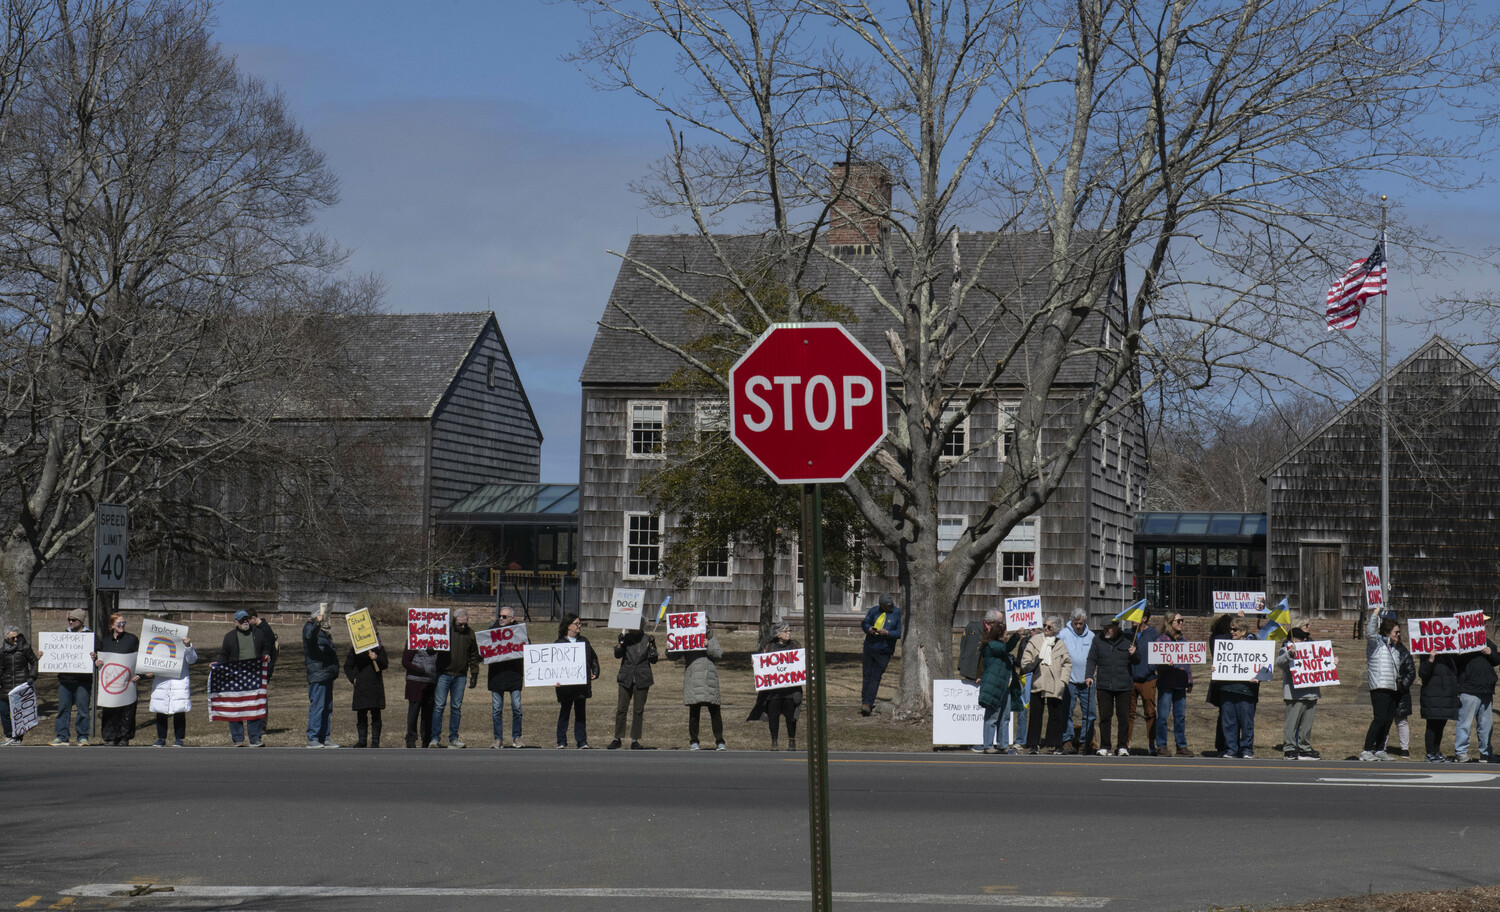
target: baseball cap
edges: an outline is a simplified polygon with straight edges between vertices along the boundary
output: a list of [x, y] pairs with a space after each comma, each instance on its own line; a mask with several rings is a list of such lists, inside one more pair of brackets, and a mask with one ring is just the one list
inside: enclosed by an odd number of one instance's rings
[[246, 610], [240, 610], [235, 613], [234, 618], [236, 622], [248, 620], [250, 616]]

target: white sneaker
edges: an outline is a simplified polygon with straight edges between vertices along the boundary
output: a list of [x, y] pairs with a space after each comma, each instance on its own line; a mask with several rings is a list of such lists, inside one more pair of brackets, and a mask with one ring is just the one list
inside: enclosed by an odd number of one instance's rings
[[1389, 754], [1384, 750], [1374, 752], [1374, 760], [1381, 762], [1385, 762], [1390, 760]]
[[1110, 751], [1106, 748], [1101, 748], [1095, 752], [1097, 756], [1106, 757], [1110, 756]]
[[335, 749], [342, 747], [338, 743], [331, 741], [325, 741], [322, 745], [323, 748], [328, 749]]
[[490, 747], [492, 749], [501, 749], [503, 745], [500, 739], [494, 739]]
[[448, 743], [450, 748], [462, 749], [466, 747], [466, 743], [459, 739], [451, 737]]
[[1359, 760], [1363, 762], [1376, 762], [1377, 758], [1373, 752], [1365, 750], [1360, 753]]
[[1126, 747], [1120, 747], [1117, 752], [1117, 756], [1124, 757], [1130, 756], [1130, 750]]
[[520, 738], [515, 738], [512, 743], [512, 748], [522, 748], [525, 746]]
[[688, 750], [693, 751], [697, 751], [701, 749], [698, 741], [694, 741], [690, 743]]
[[306, 748], [311, 749], [320, 749], [324, 746], [322, 743], [315, 741], [308, 741], [306, 744]]

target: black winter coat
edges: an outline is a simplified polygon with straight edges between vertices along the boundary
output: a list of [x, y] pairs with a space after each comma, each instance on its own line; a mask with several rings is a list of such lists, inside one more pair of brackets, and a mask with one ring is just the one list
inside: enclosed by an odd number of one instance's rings
[[1496, 688], [1497, 680], [1495, 665], [1500, 662], [1500, 652], [1491, 641], [1485, 640], [1491, 651], [1489, 655], [1485, 655], [1480, 652], [1472, 652], [1457, 656], [1456, 661], [1459, 683], [1458, 690], [1460, 694], [1466, 694], [1488, 699], [1492, 697]]
[[1103, 635], [1094, 636], [1087, 660], [1085, 677], [1093, 679], [1098, 690], [1117, 692], [1129, 691], [1133, 689], [1131, 669], [1134, 657], [1129, 654], [1133, 639], [1122, 634], [1113, 641], [1107, 640]]
[[639, 631], [624, 631], [620, 636], [614, 648], [614, 656], [622, 661], [617, 676], [618, 683], [626, 688], [635, 689], [649, 688], [655, 682], [651, 665], [658, 661], [658, 653], [654, 638]]
[[23, 634], [18, 636], [15, 644], [5, 640], [0, 647], [0, 690], [7, 694], [12, 689], [23, 684], [34, 684], [37, 674], [38, 659]]
[[[555, 688], [555, 694], [560, 704], [569, 703], [580, 698], [587, 699], [593, 697], [592, 682], [600, 673], [600, 665], [599, 660], [590, 642], [580, 635], [577, 640], [586, 646], [586, 668], [589, 679], [588, 683], [583, 685], [563, 685]], [[564, 643], [569, 640], [564, 635], [553, 642]]]
[[[493, 662], [487, 665], [487, 686], [489, 691], [496, 693], [503, 693], [522, 690], [524, 681], [524, 658], [518, 658], [509, 660]], [[501, 625], [495, 624], [490, 629], [496, 629]]]
[[1452, 655], [1440, 654], [1431, 658], [1424, 656], [1419, 665], [1418, 675], [1422, 685], [1419, 700], [1421, 718], [1436, 720], [1458, 720], [1460, 707], [1457, 668]]
[[960, 677], [970, 681], [977, 681], [981, 671], [980, 651], [983, 637], [983, 624], [979, 621], [969, 621], [960, 642], [957, 670]]
[[353, 686], [352, 710], [384, 709], [386, 705], [385, 689], [382, 672], [389, 667], [389, 657], [384, 647], [377, 645], [374, 649], [361, 653], [349, 652], [343, 664], [344, 674]]
[[304, 625], [302, 633], [307, 681], [311, 683], [326, 683], [335, 680], [339, 672], [339, 662], [331, 631], [314, 621], [309, 619]]
[[254, 655], [240, 656], [238, 652], [238, 628], [232, 628], [225, 636], [221, 645], [220, 661], [232, 661], [269, 656], [271, 652], [269, 642], [261, 628], [252, 626], [248, 634], [252, 637], [256, 651]]
[[1410, 652], [1403, 643], [1397, 642], [1397, 650], [1400, 656], [1398, 664], [1398, 695], [1397, 718], [1404, 718], [1412, 715], [1411, 685], [1416, 679], [1417, 674], [1415, 662]]

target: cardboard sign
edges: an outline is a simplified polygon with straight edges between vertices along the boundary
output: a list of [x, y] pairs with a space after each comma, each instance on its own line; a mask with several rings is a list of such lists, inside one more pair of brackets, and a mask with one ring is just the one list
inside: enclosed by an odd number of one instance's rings
[[1040, 630], [1043, 625], [1040, 596], [1005, 598], [1006, 628], [1008, 632], [1035, 629]]
[[1293, 687], [1331, 686], [1340, 684], [1335, 657], [1331, 640], [1289, 643], [1288, 647], [1292, 660], [1290, 668]]
[[373, 650], [379, 643], [372, 617], [368, 608], [364, 608], [344, 615], [349, 632], [352, 649], [356, 654]]
[[1363, 575], [1368, 609], [1374, 614], [1384, 610], [1384, 603], [1381, 582], [1380, 567], [1363, 567]]
[[186, 672], [185, 653], [189, 627], [147, 618], [142, 620], [142, 628], [140, 636], [141, 650], [138, 654], [136, 669], [137, 674], [152, 674], [167, 678], [180, 678]]
[[64, 632], [60, 633], [38, 632], [39, 650], [42, 654], [38, 667], [39, 673], [93, 674], [95, 669], [91, 655], [94, 647], [94, 634], [87, 632]]
[[586, 643], [580, 642], [571, 643], [524, 644], [524, 687], [588, 684]]
[[503, 627], [476, 631], [479, 653], [483, 664], [522, 659], [525, 645], [529, 642], [526, 624], [514, 624]]
[[669, 614], [666, 618], [667, 622], [667, 634], [666, 649], [667, 653], [700, 650], [706, 649], [707, 631], [707, 612], [695, 611]]
[[1229, 613], [1234, 614], [1242, 612], [1248, 614], [1268, 614], [1269, 610], [1265, 603], [1265, 592], [1237, 591], [1222, 591], [1214, 590], [1213, 595], [1213, 611], [1217, 614]]
[[1417, 655], [1449, 653], [1460, 654], [1482, 650], [1486, 645], [1486, 633], [1482, 609], [1459, 613], [1452, 617], [1408, 619], [1409, 645], [1410, 651]]
[[755, 689], [758, 691], [777, 688], [803, 685], [807, 682], [805, 649], [798, 648], [780, 651], [754, 654], [751, 657]]
[[97, 705], [102, 708], [120, 707], [134, 704], [137, 700], [137, 687], [132, 679], [136, 673], [137, 654], [106, 653], [102, 652], [97, 654], [104, 664], [98, 670], [98, 692]]
[[9, 691], [8, 698], [12, 737], [19, 738], [38, 725], [38, 702], [34, 688], [29, 684], [23, 683]]
[[608, 627], [623, 630], [638, 630], [642, 619], [645, 594], [643, 589], [613, 588]]
[[1203, 664], [1207, 663], [1207, 642], [1198, 642], [1158, 640], [1149, 644], [1148, 655], [1148, 662], [1152, 664], [1174, 665]]
[[979, 686], [960, 680], [933, 680], [933, 745], [977, 745], [983, 742], [983, 709], [978, 703]]
[[414, 608], [408, 608], [408, 648], [415, 649], [431, 648], [442, 652], [451, 649], [450, 630], [450, 616], [447, 609]]
[[1211, 680], [1220, 681], [1271, 681], [1276, 646], [1275, 642], [1245, 639], [1241, 640], [1222, 639], [1215, 642]]

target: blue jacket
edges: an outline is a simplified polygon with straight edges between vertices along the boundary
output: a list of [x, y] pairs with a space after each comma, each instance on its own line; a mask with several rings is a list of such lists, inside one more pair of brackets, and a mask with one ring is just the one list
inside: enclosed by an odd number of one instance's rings
[[[900, 639], [902, 631], [902, 612], [899, 605], [885, 610], [877, 604], [869, 609], [860, 625], [866, 635], [864, 646], [865, 651], [877, 653], [893, 654], [896, 642]], [[884, 634], [874, 633], [874, 622], [881, 613], [887, 614], [882, 627]]]
[[330, 631], [323, 629], [315, 620], [310, 620], [305, 623], [303, 630], [303, 638], [307, 679], [309, 683], [326, 683], [336, 679], [340, 671], [339, 661]]
[[1155, 679], [1157, 674], [1156, 667], [1149, 662], [1149, 645], [1157, 640], [1161, 634], [1153, 627], [1144, 623], [1137, 627], [1133, 640], [1137, 648], [1137, 652], [1131, 664], [1131, 675], [1134, 682], [1143, 682]]
[[1076, 634], [1071, 623], [1065, 623], [1059, 635], [1069, 652], [1072, 667], [1070, 683], [1083, 684], [1086, 679], [1086, 670], [1092, 644], [1095, 638], [1095, 633], [1086, 627], [1083, 634]]

